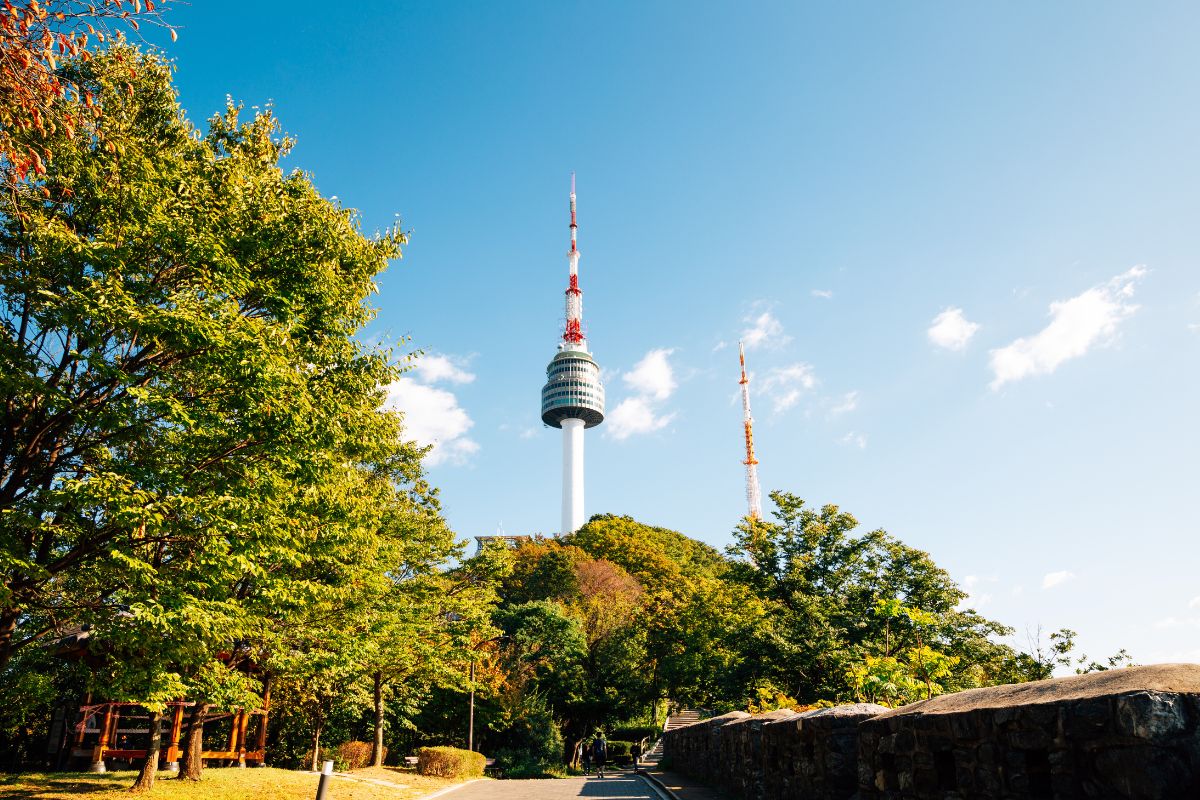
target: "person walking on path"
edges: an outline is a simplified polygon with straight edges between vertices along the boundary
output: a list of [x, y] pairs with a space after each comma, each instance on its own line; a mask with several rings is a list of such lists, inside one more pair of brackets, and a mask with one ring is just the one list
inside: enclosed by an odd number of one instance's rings
[[604, 768], [607, 758], [607, 744], [602, 731], [598, 731], [592, 745], [592, 756], [596, 766], [597, 774], [598, 778], [604, 778]]

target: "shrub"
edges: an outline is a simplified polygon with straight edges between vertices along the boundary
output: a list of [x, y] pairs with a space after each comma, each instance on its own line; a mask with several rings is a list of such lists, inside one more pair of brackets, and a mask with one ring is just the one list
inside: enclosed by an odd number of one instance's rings
[[[335, 762], [339, 761], [344, 764], [346, 769], [363, 769], [371, 764], [372, 744], [360, 741], [350, 741], [337, 746], [332, 753]], [[383, 757], [386, 761], [387, 749], [386, 746], [383, 750]]]
[[[317, 769], [321, 770], [325, 761], [330, 760], [334, 762], [333, 768], [335, 772], [345, 772], [351, 768], [336, 748], [321, 747], [317, 752]], [[309, 769], [312, 763], [312, 750], [310, 749], [303, 756], [301, 767], [303, 769]]]
[[417, 773], [423, 775], [449, 778], [464, 779], [482, 777], [486, 764], [486, 759], [482, 754], [467, 750], [445, 746], [419, 748], [418, 753]]
[[611, 731], [611, 736], [615, 739], [635, 742], [645, 739], [654, 739], [661, 734], [661, 729], [650, 726], [632, 726], [617, 728]]
[[607, 749], [609, 758], [614, 758], [622, 756], [629, 756], [633, 742], [620, 740], [607, 740]]

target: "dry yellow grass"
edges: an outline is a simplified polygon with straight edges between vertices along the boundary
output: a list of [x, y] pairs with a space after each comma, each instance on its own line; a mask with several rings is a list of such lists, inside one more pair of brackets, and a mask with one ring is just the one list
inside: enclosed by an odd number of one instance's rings
[[[208, 768], [199, 784], [160, 776], [152, 793], [144, 796], [158, 800], [314, 800], [318, 781], [318, 775], [270, 768], [231, 769], [227, 768]], [[31, 797], [35, 800], [130, 800], [128, 789], [137, 777], [135, 772], [114, 772], [102, 775], [71, 773], [29, 773], [17, 775], [0, 775], [0, 800]], [[456, 781], [420, 776], [408, 771], [387, 767], [359, 770], [353, 773], [356, 778], [388, 781], [404, 787], [379, 785], [361, 780], [331, 778], [326, 800], [414, 800], [455, 784]]]

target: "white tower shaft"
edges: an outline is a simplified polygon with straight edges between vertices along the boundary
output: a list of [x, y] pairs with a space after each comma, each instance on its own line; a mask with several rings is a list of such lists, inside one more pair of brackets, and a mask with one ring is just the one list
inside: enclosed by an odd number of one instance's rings
[[744, 433], [746, 453], [746, 457], [743, 463], [746, 467], [746, 495], [748, 507], [748, 515], [755, 519], [761, 519], [761, 493], [757, 473], [757, 466], [758, 462], [754, 454], [753, 444], [752, 419], [744, 354], [742, 343], [739, 341], [739, 357], [741, 369], [740, 383], [744, 418]]
[[562, 534], [569, 534], [579, 529], [584, 523], [584, 420], [574, 418], [562, 420], [563, 438], [563, 485], [562, 508]]

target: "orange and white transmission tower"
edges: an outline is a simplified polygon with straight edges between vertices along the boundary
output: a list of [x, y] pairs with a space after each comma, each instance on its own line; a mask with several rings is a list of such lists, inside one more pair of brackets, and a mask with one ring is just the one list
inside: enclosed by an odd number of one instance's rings
[[746, 467], [746, 495], [748, 506], [748, 516], [753, 519], [761, 519], [761, 492], [757, 472], [757, 466], [758, 462], [754, 454], [751, 410], [748, 387], [749, 380], [746, 371], [743, 345], [739, 340], [739, 358], [741, 369], [740, 383], [744, 418], [744, 430], [746, 457], [743, 462]]

